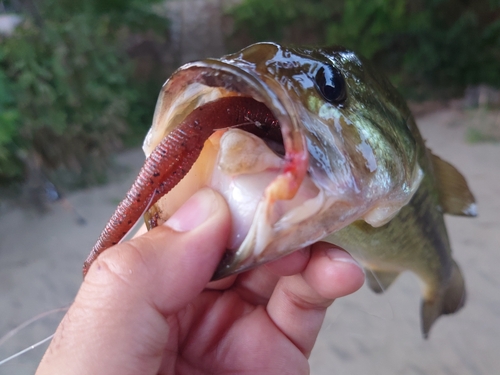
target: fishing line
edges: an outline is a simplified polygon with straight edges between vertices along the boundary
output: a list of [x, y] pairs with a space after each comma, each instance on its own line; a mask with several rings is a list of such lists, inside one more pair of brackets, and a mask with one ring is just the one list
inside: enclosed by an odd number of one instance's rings
[[[365, 274], [370, 273], [370, 274], [377, 283], [382, 291], [381, 295], [382, 294], [385, 298], [390, 309], [391, 313], [391, 319], [394, 320], [395, 318], [395, 314], [393, 306], [391, 302], [391, 300], [390, 296], [386, 293], [387, 289], [388, 288], [385, 288], [379, 277], [377, 277], [376, 273], [372, 270], [366, 267], [363, 267]], [[358, 254], [357, 253], [356, 259], [361, 265], [363, 260], [366, 260], [366, 258]], [[383, 319], [382, 316], [365, 311], [366, 314], [379, 318]], [[371, 292], [371, 288], [368, 284], [368, 286]], [[367, 281], [365, 281], [366, 285]]]
[[[382, 293], [386, 298], [386, 300], [391, 311], [391, 319], [394, 320], [395, 318], [395, 313], [390, 298], [386, 292], [387, 290], [382, 283], [375, 273], [375, 272], [370, 269], [365, 268], [365, 272], [368, 271], [372, 276], [379, 286], [382, 291]], [[379, 318], [382, 318], [379, 316], [374, 314], [370, 314], [370, 315], [375, 316]]]
[[387, 289], [384, 286], [374, 271], [370, 269], [366, 269], [365, 267], [365, 271], [369, 271], [369, 272], [372, 276], [375, 281], [376, 281], [382, 292], [383, 293], [385, 293]]
[[241, 123], [228, 126], [227, 127], [217, 128], [213, 130], [214, 134], [216, 131], [222, 130], [226, 130], [252, 125], [254, 125], [259, 128], [263, 125], [260, 122], [256, 121], [254, 121], [246, 117], [245, 116], [245, 120], [248, 120], [248, 122], [243, 122]]
[[[137, 232], [139, 231], [138, 227], [140, 228], [139, 222], [140, 224], [141, 220], [139, 218], [127, 232], [119, 241], [118, 243], [120, 244], [126, 241], [133, 239]], [[142, 218], [146, 212], [151, 208], [151, 202], [152, 202], [154, 198], [154, 193], [149, 200], [148, 204], [144, 210], [142, 214]]]
[[69, 306], [65, 306], [60, 308], [54, 309], [40, 314], [26, 321], [19, 325], [15, 328], [8, 332], [0, 338], [0, 346], [4, 344], [12, 337], [17, 334], [17, 333], [31, 324], [45, 317], [46, 316], [54, 314], [60, 312], [67, 311], [69, 308]]
[[[47, 316], [60, 312], [64, 312], [68, 310], [69, 306], [54, 309], [40, 314], [26, 321], [19, 325], [15, 328], [8, 332], [0, 338], [0, 346], [4, 345], [7, 341], [17, 334], [22, 330], [33, 323], [34, 323]], [[21, 355], [31, 350], [32, 350], [50, 340], [55, 335], [53, 334], [46, 338], [16, 353], [11, 356], [0, 361], [0, 366]]]
[[50, 340], [54, 337], [55, 333], [46, 338], [23, 350], [5, 359], [0, 361], [0, 366], [1, 366], [6, 363], [13, 359], [14, 359], [29, 351], [34, 349], [39, 346]]

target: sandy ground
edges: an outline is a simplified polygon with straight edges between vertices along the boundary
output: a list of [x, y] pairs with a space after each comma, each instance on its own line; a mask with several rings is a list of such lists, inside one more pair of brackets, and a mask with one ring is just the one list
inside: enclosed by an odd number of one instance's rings
[[[494, 374], [500, 372], [500, 272], [500, 221], [497, 215], [500, 210], [500, 144], [468, 144], [463, 141], [466, 127], [460, 120], [460, 113], [448, 110], [428, 115], [420, 119], [419, 124], [428, 144], [436, 153], [454, 164], [466, 175], [479, 204], [480, 217], [473, 219], [449, 217], [447, 221], [455, 257], [464, 272], [468, 289], [467, 306], [458, 314], [440, 319], [433, 328], [429, 340], [421, 339], [419, 309], [419, 286], [414, 276], [405, 273], [382, 297], [374, 294], [365, 287], [353, 295], [338, 301], [331, 307], [311, 358], [312, 374], [320, 375], [327, 374]], [[130, 172], [119, 181], [105, 186], [75, 193], [67, 198], [88, 221], [86, 226], [78, 225], [74, 216], [57, 204], [49, 214], [41, 216], [17, 209], [9, 209], [0, 216], [0, 337], [31, 318], [70, 304], [81, 282], [81, 264], [102, 228], [133, 179], [142, 162], [142, 153], [138, 150], [118, 155], [117, 162], [129, 167]], [[63, 312], [55, 312], [40, 319], [5, 342], [0, 338], [0, 361], [52, 334]], [[46, 347], [45, 344], [0, 367], [0, 375], [32, 374]]]

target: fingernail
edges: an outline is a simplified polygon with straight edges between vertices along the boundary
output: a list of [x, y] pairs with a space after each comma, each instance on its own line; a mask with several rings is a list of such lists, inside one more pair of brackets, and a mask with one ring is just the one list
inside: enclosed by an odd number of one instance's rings
[[325, 250], [327, 256], [333, 261], [343, 262], [357, 265], [359, 268], [363, 269], [362, 267], [350, 254], [343, 250], [335, 247], [333, 247]]
[[218, 203], [214, 192], [211, 189], [205, 188], [198, 191], [183, 204], [164, 224], [169, 227], [178, 232], [184, 232], [192, 230], [204, 223], [217, 209]]

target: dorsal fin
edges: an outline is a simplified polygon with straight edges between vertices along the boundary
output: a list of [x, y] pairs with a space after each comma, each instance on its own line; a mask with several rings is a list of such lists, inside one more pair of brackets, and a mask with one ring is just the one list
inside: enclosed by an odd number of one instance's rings
[[477, 214], [477, 206], [475, 202], [475, 199], [469, 188], [465, 179], [459, 171], [454, 166], [431, 153], [431, 157], [438, 186], [440, 204], [441, 204], [444, 213], [454, 215], [475, 217]]

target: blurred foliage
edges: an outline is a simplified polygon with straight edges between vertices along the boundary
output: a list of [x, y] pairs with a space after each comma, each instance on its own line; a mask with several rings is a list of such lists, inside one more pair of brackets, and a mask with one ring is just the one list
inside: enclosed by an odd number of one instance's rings
[[[62, 168], [74, 174], [73, 184], [82, 186], [104, 181], [110, 153], [120, 147], [125, 137], [140, 127], [144, 130], [149, 127], [158, 87], [152, 92], [151, 85], [133, 79], [134, 66], [126, 51], [127, 38], [135, 32], [152, 30], [162, 37], [166, 36], [167, 21], [153, 13], [151, 5], [159, 0], [93, 0], [82, 2], [68, 0], [18, 1], [7, 2], [7, 7], [22, 13], [24, 20], [11, 36], [2, 39], [0, 45], [0, 183], [9, 183], [16, 179], [21, 180], [26, 176], [28, 161], [34, 155], [42, 161], [41, 168], [48, 170]], [[154, 102], [145, 108], [144, 103], [145, 97]]]
[[312, 0], [308, 1], [294, 0], [243, 0], [241, 3], [229, 9], [228, 13], [234, 18], [237, 32], [249, 34], [253, 41], [265, 41], [269, 40], [301, 43], [310, 36], [321, 41], [326, 32], [326, 26], [332, 22], [337, 22], [341, 19], [343, 8], [343, 2], [336, 0]]
[[312, 0], [307, 2], [300, 0], [243, 0], [241, 4], [230, 9], [229, 13], [234, 19], [236, 32], [232, 39], [241, 40], [245, 43], [266, 40], [297, 44], [338, 44], [353, 49], [370, 58], [380, 67], [387, 72], [395, 84], [408, 96], [415, 98], [456, 94], [468, 85], [486, 83], [500, 87], [500, 0]]
[[[13, 178], [17, 176], [21, 170], [22, 166], [19, 160], [13, 157], [19, 137], [17, 130], [20, 115], [14, 104], [11, 85], [4, 72], [0, 69], [0, 170], [2, 175], [6, 178]], [[3, 57], [0, 54], [0, 63]]]
[[160, 33], [164, 32], [166, 28], [165, 18], [160, 16], [154, 12], [152, 5], [163, 2], [163, 0], [88, 0], [84, 1], [66, 0], [43, 0], [45, 5], [39, 12], [42, 19], [48, 16], [53, 19], [56, 18], [62, 20], [68, 19], [68, 15], [86, 14], [92, 18], [106, 17], [110, 24], [111, 29], [120, 28], [126, 26], [130, 31], [137, 32], [141, 32], [147, 29], [154, 30]]

